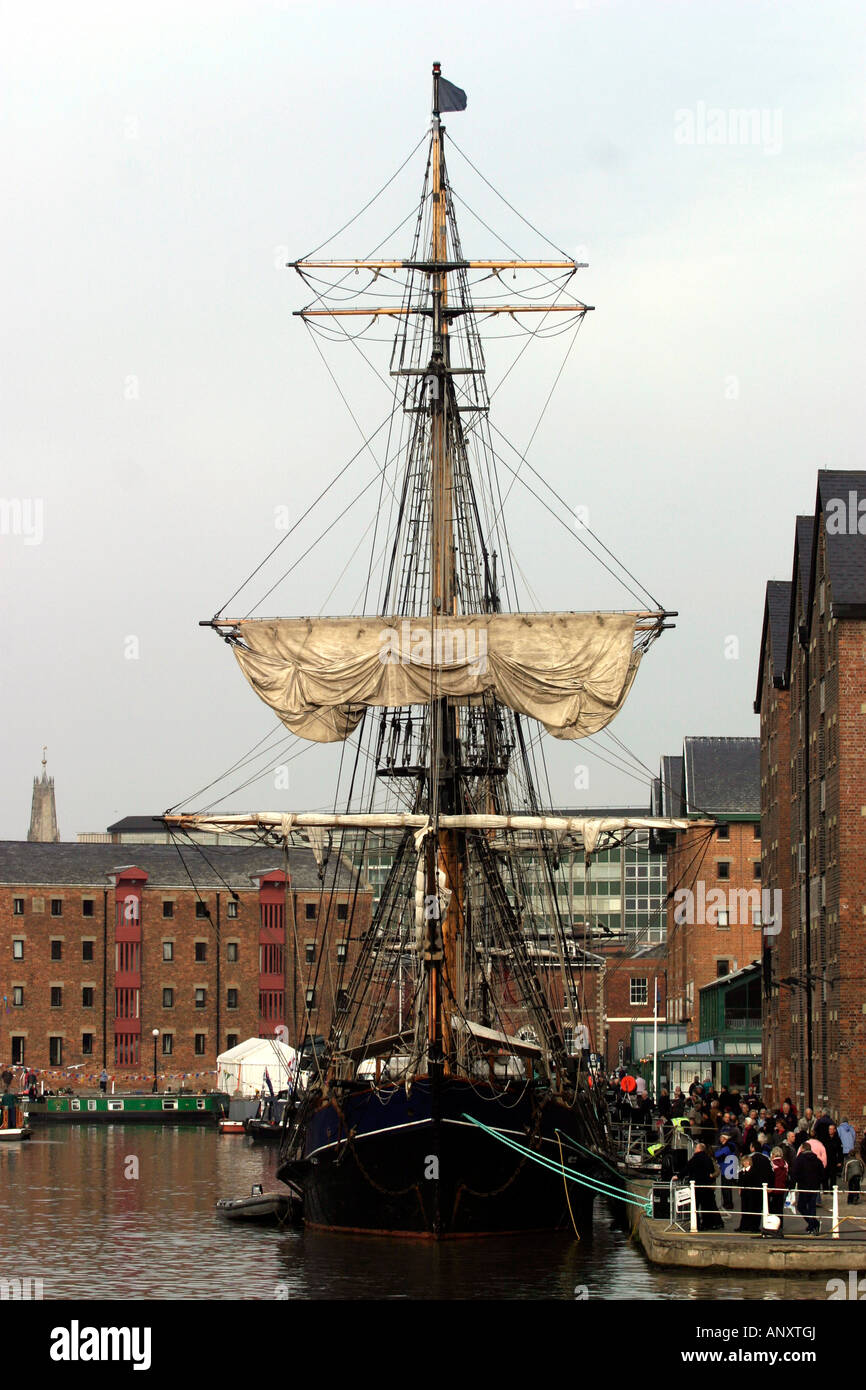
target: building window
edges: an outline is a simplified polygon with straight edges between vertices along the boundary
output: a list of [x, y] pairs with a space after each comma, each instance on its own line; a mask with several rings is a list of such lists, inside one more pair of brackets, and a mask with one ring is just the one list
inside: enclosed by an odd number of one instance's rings
[[349, 999], [348, 992], [343, 989], [337, 990], [336, 1001], [336, 1006], [338, 1010], [345, 1010], [348, 1006]]
[[25, 1060], [25, 1037], [13, 1035], [11, 1038], [12, 1060], [12, 1065], [23, 1065]]
[[754, 839], [759, 840], [761, 839], [761, 827], [760, 823], [755, 823], [753, 828], [754, 832]]
[[12, 951], [13, 959], [20, 960], [24, 958], [24, 939], [13, 939], [12, 946]]
[[305, 916], [306, 920], [315, 920], [317, 916], [317, 903], [308, 901], [305, 905]]
[[62, 1054], [63, 1040], [62, 1036], [49, 1036], [49, 1064], [56, 1067], [62, 1065], [63, 1058]]
[[722, 958], [716, 960], [717, 972], [717, 978], [723, 977], [730, 973], [729, 959]]
[[207, 992], [205, 988], [195, 988], [195, 1006], [197, 1009], [206, 1007], [206, 1000]]
[[93, 917], [95, 914], [95, 907], [93, 899], [82, 899], [82, 917]]
[[197, 919], [206, 919], [210, 916], [208, 907], [206, 903], [202, 901], [197, 901], [195, 908], [195, 915]]
[[13, 898], [13, 915], [24, 915], [24, 899], [20, 897]]
[[50, 907], [51, 915], [55, 917], [58, 917], [62, 915], [63, 900], [52, 898]]
[[194, 1051], [196, 1056], [204, 1056], [206, 1048], [206, 1035], [202, 1033], [197, 1033], [194, 1035], [195, 1039]]
[[52, 939], [50, 942], [50, 959], [53, 961], [58, 961], [62, 959], [62, 941], [57, 939]]
[[639, 1005], [646, 1005], [648, 1002], [648, 978], [630, 978], [630, 1003], [632, 1006]]
[[348, 903], [342, 902], [337, 904], [337, 919], [344, 921], [348, 920]]
[[234, 900], [230, 900], [226, 906], [226, 912], [227, 918], [234, 919], [238, 917], [238, 902]]
[[13, 986], [12, 999], [13, 1006], [20, 1007], [24, 1005], [24, 990], [23, 986]]
[[61, 986], [50, 987], [50, 1006], [53, 1008], [62, 1008], [62, 995], [63, 991]]
[[163, 941], [163, 962], [169, 962], [174, 960], [174, 943], [171, 941]]
[[239, 943], [235, 942], [229, 942], [227, 945], [227, 961], [230, 963], [237, 963], [239, 959]]
[[306, 941], [305, 946], [305, 959], [306, 963], [310, 964], [315, 962], [316, 954], [316, 943], [313, 941]]
[[722, 861], [717, 864], [717, 878], [723, 880], [728, 880], [730, 877], [730, 863], [727, 861]]
[[82, 1033], [82, 1043], [81, 1047], [82, 1055], [89, 1056], [93, 1056], [94, 1034], [90, 1033]]
[[227, 991], [227, 1009], [238, 1009], [238, 990], [235, 988], [229, 988]]
[[336, 948], [336, 958], [338, 962], [342, 963], [346, 962], [348, 953], [348, 942], [342, 941], [337, 943]]
[[228, 1033], [226, 1040], [226, 1046], [227, 1050], [230, 1050], [237, 1046], [239, 1041], [239, 1034]]
[[161, 1036], [162, 1042], [162, 1056], [171, 1056], [173, 1052], [173, 1034], [169, 1032], [163, 1032]]
[[92, 1008], [94, 1005], [94, 994], [95, 992], [93, 987], [82, 987], [82, 1008]]
[[314, 988], [306, 990], [305, 999], [306, 1008], [313, 1008], [315, 1005], [315, 996], [316, 992]]
[[174, 1003], [174, 988], [163, 988], [162, 999], [163, 1008], [168, 1009], [173, 1007]]
[[206, 961], [207, 955], [207, 943], [202, 941], [196, 941], [194, 944], [194, 957], [195, 961], [200, 963]]
[[164, 919], [171, 919], [174, 915], [174, 902], [164, 900], [162, 904], [162, 915]]
[[83, 940], [81, 944], [82, 946], [82, 962], [92, 962], [94, 959], [94, 940]]
[[717, 910], [717, 926], [723, 929], [727, 929], [729, 925], [729, 915], [727, 909], [721, 908]]
[[722, 840], [730, 840], [730, 826], [727, 824], [722, 824], [717, 827], [717, 839]]
[[756, 881], [761, 879], [761, 862], [756, 860], [753, 864], [753, 877]]

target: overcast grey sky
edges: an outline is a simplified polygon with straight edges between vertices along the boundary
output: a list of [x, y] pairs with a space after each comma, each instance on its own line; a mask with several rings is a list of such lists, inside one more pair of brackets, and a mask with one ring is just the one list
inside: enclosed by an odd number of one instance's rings
[[[273, 726], [224, 647], [196, 623], [216, 611], [274, 542], [276, 506], [298, 515], [360, 439], [294, 309], [305, 299], [283, 260], [315, 247], [386, 181], [427, 128], [431, 61], [468, 92], [468, 111], [447, 118], [456, 140], [492, 183], [555, 242], [589, 263], [577, 290], [592, 305], [529, 458], [666, 606], [679, 610], [678, 626], [653, 648], [614, 730], [652, 768], [688, 734], [757, 734], [753, 703], [765, 579], [789, 577], [794, 515], [813, 506], [817, 468], [863, 465], [864, 15], [862, 4], [704, 3], [368, 3], [92, 3], [2, 4], [0, 143], [7, 195], [3, 232], [2, 498], [9, 503], [1, 541], [4, 604], [2, 837], [27, 836], [31, 780], [47, 742], [64, 839], [127, 814], [160, 811], [210, 781]], [[553, 521], [515, 488], [508, 518], [518, 560], [544, 608], [624, 607], [623, 594], [589, 566]], [[550, 749], [552, 795], [561, 803], [646, 803], [648, 787], [613, 770], [579, 744]], [[233, 809], [307, 809], [330, 801], [334, 754], [316, 747], [293, 763], [288, 792], [266, 777], [233, 801]], [[526, 444], [560, 360], [551, 346], [498, 403], [497, 422], [518, 445]], [[280, 589], [278, 612], [317, 612], [357, 538], [349, 530]], [[336, 248], [361, 255], [411, 207], [423, 173], [423, 149], [390, 194]], [[450, 175], [472, 209], [531, 256], [545, 249], [454, 156]], [[365, 426], [384, 415], [385, 395], [344, 350], [346, 394]], [[718, 112], [761, 112], [751, 138], [716, 144]], [[461, 226], [468, 254], [500, 250], [468, 215]], [[327, 611], [346, 612], [357, 576], [349, 573]], [[574, 766], [587, 763], [590, 789], [575, 794]]]

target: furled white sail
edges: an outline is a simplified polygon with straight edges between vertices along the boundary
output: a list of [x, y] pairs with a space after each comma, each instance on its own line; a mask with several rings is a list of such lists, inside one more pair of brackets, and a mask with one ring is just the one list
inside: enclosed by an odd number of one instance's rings
[[[167, 827], [190, 831], [225, 833], [246, 829], [271, 831], [287, 839], [296, 831], [324, 828], [386, 830], [412, 829], [419, 850], [424, 838], [433, 831], [433, 820], [424, 813], [388, 812], [352, 813], [260, 812], [247, 815], [166, 814], [163, 819]], [[546, 832], [560, 837], [573, 836], [582, 840], [585, 851], [590, 854], [610, 836], [629, 830], [684, 831], [694, 827], [695, 822], [683, 818], [612, 816], [597, 817], [585, 816], [473, 814], [442, 814], [436, 819], [440, 829], [493, 831]]]
[[343, 741], [357, 726], [367, 706], [392, 708], [423, 703], [445, 696], [472, 703], [488, 691], [509, 708], [536, 719], [556, 738], [577, 739], [598, 732], [619, 712], [634, 679], [641, 653], [635, 646], [635, 616], [627, 613], [567, 613], [462, 615], [434, 621], [417, 618], [306, 618], [245, 621], [239, 624], [232, 644], [238, 663], [253, 689], [291, 731], [313, 742]]

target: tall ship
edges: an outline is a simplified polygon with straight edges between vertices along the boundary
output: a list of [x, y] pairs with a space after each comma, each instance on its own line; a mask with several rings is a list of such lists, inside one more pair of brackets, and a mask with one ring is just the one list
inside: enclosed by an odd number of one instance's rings
[[[612, 1152], [591, 1011], [585, 1005], [586, 939], [563, 909], [555, 872], [565, 841], [589, 859], [636, 829], [677, 826], [671, 821], [553, 814], [544, 771], [543, 736], [575, 741], [600, 732], [621, 710], [646, 651], [670, 624], [671, 613], [654, 602], [619, 611], [539, 612], [522, 610], [506, 523], [501, 444], [494, 436], [481, 327], [499, 321], [580, 327], [590, 308], [570, 290], [580, 264], [573, 259], [467, 258], [458, 229], [442, 116], [465, 108], [466, 98], [434, 65], [430, 134], [411, 247], [404, 257], [331, 260], [310, 256], [291, 263], [315, 296], [298, 314], [309, 329], [325, 327], [354, 344], [369, 325], [395, 327], [389, 368], [394, 397], [369, 545], [370, 562], [361, 611], [353, 616], [267, 617], [219, 613], [207, 622], [229, 646], [248, 683], [298, 740], [343, 744], [340, 794], [333, 811], [167, 813], [165, 822], [178, 833], [242, 833], [280, 847], [306, 838], [320, 859], [365, 864], [368, 843], [388, 841], [389, 863], [372, 920], [352, 910], [340, 925], [343, 950], [331, 982], [335, 1007], [328, 1035], [320, 1037], [310, 1008], [289, 1040], [304, 1057], [285, 1110], [279, 1174], [302, 1194], [304, 1222], [315, 1228], [437, 1239], [585, 1226]], [[287, 969], [306, 971], [313, 999], [319, 970], [286, 935]]]

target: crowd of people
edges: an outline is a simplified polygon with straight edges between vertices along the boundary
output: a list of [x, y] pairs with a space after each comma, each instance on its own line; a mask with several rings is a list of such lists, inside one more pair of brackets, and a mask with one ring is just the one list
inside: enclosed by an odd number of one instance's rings
[[[769, 1212], [775, 1235], [782, 1236], [786, 1210], [805, 1219], [807, 1235], [820, 1234], [820, 1219], [817, 1214], [821, 1193], [838, 1185], [846, 1190], [848, 1205], [859, 1205], [862, 1178], [866, 1175], [866, 1133], [859, 1140], [854, 1126], [845, 1118], [837, 1125], [828, 1113], [817, 1114], [808, 1106], [800, 1116], [792, 1099], [787, 1097], [775, 1110], [766, 1107], [754, 1084], [743, 1094], [734, 1089], [716, 1090], [711, 1081], [695, 1079], [685, 1092], [677, 1085], [672, 1095], [662, 1087], [657, 1107], [653, 1108], [645, 1085], [624, 1092], [620, 1078], [616, 1107], [619, 1117], [643, 1125], [659, 1142], [664, 1177], [680, 1175], [695, 1183], [699, 1230], [724, 1229], [724, 1221], [734, 1214], [734, 1188], [740, 1193], [740, 1232], [762, 1234], [763, 1185], [767, 1183]], [[716, 1205], [719, 1191], [722, 1210]]]

